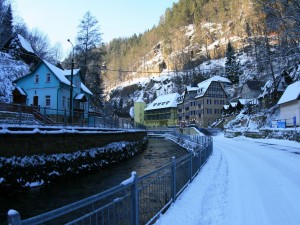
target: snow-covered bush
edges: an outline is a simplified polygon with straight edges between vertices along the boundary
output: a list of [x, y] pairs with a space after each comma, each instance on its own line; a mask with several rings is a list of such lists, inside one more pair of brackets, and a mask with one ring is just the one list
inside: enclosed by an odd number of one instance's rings
[[112, 143], [104, 147], [94, 148], [88, 150], [69, 153], [65, 153], [45, 155], [36, 155], [19, 157], [15, 156], [8, 158], [4, 157], [0, 157], [0, 188], [24, 188], [47, 184], [53, 181], [96, 170], [114, 164], [132, 157], [147, 148], [148, 140], [146, 137], [139, 141], [129, 142], [118, 142]]

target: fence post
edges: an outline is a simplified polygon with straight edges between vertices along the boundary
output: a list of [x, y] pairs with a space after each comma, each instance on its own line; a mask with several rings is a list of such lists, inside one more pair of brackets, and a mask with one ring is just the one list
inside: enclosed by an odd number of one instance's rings
[[20, 105], [18, 105], [19, 111], [18, 109], [19, 113], [19, 123], [21, 126], [22, 122], [22, 106]]
[[137, 179], [138, 181], [138, 176], [136, 172], [132, 172], [133, 179], [133, 183], [131, 188], [131, 192], [132, 210], [132, 223], [130, 224], [134, 225], [138, 225], [139, 223], [139, 207], [138, 190], [138, 186]]
[[193, 172], [193, 152], [191, 151], [189, 155], [189, 161], [190, 159], [189, 168], [189, 177], [190, 175], [189, 179], [190, 177], [189, 181], [191, 183], [192, 182]]
[[46, 107], [44, 107], [44, 123], [46, 126]]
[[12, 210], [9, 210], [7, 214], [8, 218], [8, 225], [21, 225], [21, 218], [19, 212], [16, 211], [11, 209]]
[[93, 119], [94, 117], [94, 129], [96, 126], [96, 117], [95, 112], [93, 112], [94, 116]]
[[64, 124], [66, 127], [67, 123], [66, 125], [67, 121], [66, 108], [65, 110], [64, 108]]
[[174, 155], [171, 159], [172, 164], [171, 165], [172, 169], [171, 167], [171, 190], [172, 202], [175, 202], [176, 194], [176, 159]]
[[200, 146], [199, 151], [199, 172], [200, 170], [200, 169], [202, 165], [201, 159], [202, 155], [202, 146], [203, 145], [199, 144], [199, 148]]

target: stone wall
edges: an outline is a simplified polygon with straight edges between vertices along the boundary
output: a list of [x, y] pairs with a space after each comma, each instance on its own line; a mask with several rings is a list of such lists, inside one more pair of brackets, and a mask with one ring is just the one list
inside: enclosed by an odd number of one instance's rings
[[20, 156], [40, 154], [44, 154], [67, 153], [88, 149], [96, 147], [101, 147], [109, 144], [113, 142], [128, 141], [128, 142], [137, 141], [142, 139], [147, 136], [146, 132], [139, 131], [135, 132], [116, 131], [114, 132], [111, 131], [106, 133], [104, 132], [94, 132], [62, 133], [64, 132], [48, 133], [2, 133], [0, 135], [0, 157]]
[[146, 149], [148, 144], [148, 139], [145, 137], [140, 140], [127, 142], [129, 141], [114, 142], [108, 145], [70, 153], [44, 154], [26, 156], [0, 157], [0, 192], [10, 190], [27, 188], [50, 184], [51, 183], [62, 179], [66, 179], [83, 174], [89, 174], [94, 171], [96, 171], [104, 167], [110, 166], [124, 160], [131, 158]]
[[289, 140], [293, 141], [300, 142], [300, 130], [288, 129], [290, 130], [283, 130], [285, 129], [279, 130], [261, 129], [262, 130], [254, 131], [246, 131], [240, 132], [242, 131], [237, 132], [228, 130], [225, 131], [225, 137], [231, 138], [244, 135], [243, 136], [251, 138], [270, 139], [274, 138], [275, 139], [280, 139]]

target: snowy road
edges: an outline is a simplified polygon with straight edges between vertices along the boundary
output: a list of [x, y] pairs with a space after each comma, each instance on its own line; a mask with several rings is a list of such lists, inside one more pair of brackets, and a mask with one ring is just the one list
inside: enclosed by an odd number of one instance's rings
[[184, 224], [191, 225], [262, 225], [300, 225], [300, 144], [295, 142], [278, 140], [261, 140], [241, 138], [228, 139], [220, 136], [214, 138], [214, 150], [213, 154], [201, 172], [175, 203], [156, 223], [158, 225], [180, 225]]

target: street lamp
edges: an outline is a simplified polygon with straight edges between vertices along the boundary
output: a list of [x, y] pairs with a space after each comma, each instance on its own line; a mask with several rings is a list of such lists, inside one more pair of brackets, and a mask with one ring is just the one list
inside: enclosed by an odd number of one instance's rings
[[71, 67], [71, 79], [70, 83], [71, 81], [70, 92], [70, 98], [69, 115], [69, 121], [72, 125], [73, 113], [73, 78], [74, 62], [74, 46], [72, 42], [71, 42], [69, 38], [67, 41], [72, 45], [73, 53], [72, 51]]

